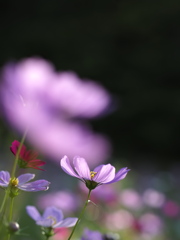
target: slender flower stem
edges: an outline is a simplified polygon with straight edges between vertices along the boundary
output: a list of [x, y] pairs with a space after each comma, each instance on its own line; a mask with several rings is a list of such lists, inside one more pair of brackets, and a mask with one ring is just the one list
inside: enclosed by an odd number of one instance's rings
[[14, 197], [11, 197], [10, 205], [9, 218], [9, 222], [13, 221], [12, 220], [13, 209], [14, 201]]
[[6, 190], [2, 204], [0, 210], [0, 234], [1, 236], [1, 232], [3, 225], [4, 218], [6, 205], [6, 201], [8, 197], [9, 192], [7, 191], [9, 190]]
[[7, 191], [6, 189], [3, 201], [1, 205], [0, 211], [0, 215], [5, 205], [6, 201], [8, 197], [9, 191], [8, 193], [8, 189]]
[[68, 239], [69, 240], [70, 240], [72, 236], [75, 231], [75, 230], [83, 215], [89, 201], [91, 190], [89, 190], [88, 196], [84, 206], [77, 221]]
[[[9, 217], [8, 222], [9, 220], [9, 224], [12, 220], [13, 210], [14, 201], [14, 197], [11, 197], [10, 206]], [[10, 240], [11, 234], [12, 233], [8, 233], [7, 240]]]
[[15, 157], [15, 159], [13, 167], [11, 173], [11, 178], [14, 178], [15, 174], [18, 161], [20, 152], [24, 142], [27, 134], [28, 128], [27, 128], [24, 133], [19, 146], [17, 153]]

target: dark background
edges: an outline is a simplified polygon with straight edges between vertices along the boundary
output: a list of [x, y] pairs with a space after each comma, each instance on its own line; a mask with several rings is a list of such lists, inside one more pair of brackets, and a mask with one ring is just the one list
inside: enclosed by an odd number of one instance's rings
[[[113, 94], [118, 109], [104, 118], [95, 119], [91, 121], [95, 130], [107, 134], [112, 140], [114, 147], [114, 156], [128, 159], [134, 166], [142, 164], [153, 163], [159, 168], [168, 169], [173, 163], [177, 164], [179, 160], [179, 140], [180, 104], [180, 72], [179, 68], [180, 58], [180, 0], [155, 0], [147, 1], [123, 0], [119, 1], [93, 0], [89, 1], [75, 0], [40, 0], [36, 1], [11, 0], [4, 1], [0, 9], [0, 67], [10, 60], [17, 60], [31, 56], [39, 56], [53, 62], [57, 70], [72, 70], [78, 73], [81, 78], [89, 78], [99, 82]], [[1, 135], [5, 137], [6, 128]]]

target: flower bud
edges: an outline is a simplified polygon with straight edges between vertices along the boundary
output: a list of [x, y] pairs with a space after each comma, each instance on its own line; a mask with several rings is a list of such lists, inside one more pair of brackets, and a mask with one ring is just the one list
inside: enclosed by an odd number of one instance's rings
[[18, 231], [20, 227], [18, 223], [16, 222], [10, 222], [8, 226], [9, 231], [10, 231], [14, 233]]

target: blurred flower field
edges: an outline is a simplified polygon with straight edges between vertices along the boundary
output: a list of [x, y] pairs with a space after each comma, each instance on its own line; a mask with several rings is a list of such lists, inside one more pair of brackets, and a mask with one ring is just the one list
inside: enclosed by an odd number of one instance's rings
[[[77, 74], [70, 72], [60, 72], [55, 70], [53, 64], [41, 58], [29, 58], [16, 63], [9, 63], [2, 68], [1, 93], [1, 116], [9, 131], [8, 139], [1, 153], [0, 172], [1, 202], [0, 215], [1, 219], [0, 226], [4, 239], [37, 240], [45, 239], [64, 240], [68, 239], [89, 240], [178, 240], [180, 236], [180, 196], [177, 190], [180, 183], [178, 168], [173, 167], [167, 171], [153, 171], [147, 168], [131, 168], [131, 164], [125, 159], [114, 159], [112, 152], [113, 147], [111, 141], [102, 133], [98, 133], [92, 129], [89, 120], [97, 117], [102, 119], [114, 110], [115, 104], [112, 95], [99, 84], [92, 80], [80, 79]], [[73, 158], [74, 170], [68, 161]], [[28, 181], [37, 178], [33, 183]], [[81, 213], [84, 202], [83, 215]], [[41, 154], [39, 158], [37, 151]]]

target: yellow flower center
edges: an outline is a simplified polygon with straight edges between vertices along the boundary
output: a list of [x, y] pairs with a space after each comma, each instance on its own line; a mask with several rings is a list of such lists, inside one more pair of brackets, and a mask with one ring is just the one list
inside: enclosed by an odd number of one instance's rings
[[98, 172], [91, 171], [90, 172], [91, 180], [97, 173]]
[[10, 178], [10, 182], [11, 186], [17, 187], [15, 186], [17, 186], [19, 182], [18, 178], [13, 177], [15, 178], [11, 179]]
[[55, 225], [57, 222], [56, 218], [52, 216], [48, 216], [47, 219], [49, 219], [53, 220], [52, 225]]

